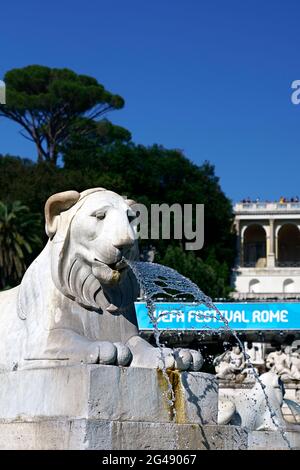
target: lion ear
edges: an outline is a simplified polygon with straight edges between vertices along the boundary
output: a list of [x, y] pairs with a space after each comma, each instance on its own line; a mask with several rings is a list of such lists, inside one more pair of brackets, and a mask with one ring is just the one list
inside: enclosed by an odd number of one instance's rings
[[136, 205], [137, 203], [137, 202], [131, 199], [126, 199], [127, 204], [130, 206]]
[[65, 211], [71, 208], [78, 201], [80, 197], [80, 193], [76, 191], [67, 191], [58, 193], [51, 196], [47, 201], [45, 205], [46, 232], [50, 240], [54, 236], [57, 230], [58, 226], [58, 218], [61, 212]]

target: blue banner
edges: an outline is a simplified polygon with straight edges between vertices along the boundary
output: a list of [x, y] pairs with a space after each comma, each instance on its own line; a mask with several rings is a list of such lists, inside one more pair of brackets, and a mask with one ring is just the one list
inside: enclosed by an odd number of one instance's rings
[[[217, 303], [215, 304], [220, 314], [213, 310], [208, 309], [205, 305], [200, 305], [189, 303], [158, 302], [155, 305], [154, 315], [157, 320], [158, 329], [167, 330], [216, 330], [224, 327], [224, 323], [221, 318], [221, 314], [227, 320], [230, 327], [234, 330], [300, 330], [300, 302], [272, 303]], [[139, 328], [142, 330], [154, 329], [152, 323], [148, 315], [147, 307], [145, 302], [136, 302], [135, 305]]]

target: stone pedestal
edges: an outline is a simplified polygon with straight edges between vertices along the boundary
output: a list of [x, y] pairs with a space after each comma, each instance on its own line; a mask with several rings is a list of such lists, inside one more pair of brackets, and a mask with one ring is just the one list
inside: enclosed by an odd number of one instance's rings
[[217, 403], [218, 395], [217, 382], [213, 375], [203, 373], [171, 372], [169, 376], [175, 397], [174, 407], [170, 407], [166, 399], [167, 382], [162, 373], [149, 369], [94, 365], [80, 365], [76, 366], [30, 369], [0, 374], [0, 449], [166, 449], [214, 449], [219, 448], [234, 449], [247, 448], [247, 433], [236, 427], [217, 426]]
[[69, 366], [23, 370], [1, 374], [0, 401], [0, 418], [7, 420], [24, 420], [58, 418], [110, 421], [166, 423], [175, 421], [182, 424], [217, 424], [217, 410], [218, 388], [217, 382], [213, 375], [204, 373], [170, 372], [169, 376], [175, 397], [175, 408], [169, 406], [166, 397], [168, 385], [166, 380], [161, 372], [152, 369], [94, 365], [79, 365]]
[[235, 426], [200, 425], [164, 423], [108, 421], [81, 419], [71, 420], [59, 418], [50, 420], [44, 419], [40, 420], [0, 422], [0, 449], [5, 450], [125, 450], [216, 450], [222, 449], [227, 450], [247, 449], [247, 432]]
[[[170, 372], [169, 377], [175, 398], [174, 406], [170, 407], [166, 398], [167, 384], [162, 372], [150, 369], [94, 365], [79, 365], [58, 367], [29, 369], [0, 374], [0, 449], [79, 449], [110, 450], [174, 450], [178, 449], [187, 450], [269, 448], [268, 442], [272, 443], [272, 448], [286, 448], [278, 433], [250, 432], [238, 426], [217, 426], [218, 388], [217, 381], [213, 375], [199, 372]], [[292, 437], [294, 449], [298, 447], [298, 435]]]
[[248, 449], [253, 450], [300, 450], [300, 432], [295, 432], [287, 431], [285, 434], [287, 441], [284, 440], [281, 433], [278, 431], [251, 431], [248, 436]]

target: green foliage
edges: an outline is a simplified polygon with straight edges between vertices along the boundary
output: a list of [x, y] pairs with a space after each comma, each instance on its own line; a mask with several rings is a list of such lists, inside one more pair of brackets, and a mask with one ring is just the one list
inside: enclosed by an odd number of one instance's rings
[[125, 105], [122, 97], [111, 93], [98, 83], [96, 79], [85, 75], [79, 75], [68, 69], [59, 69], [36, 65], [32, 65], [22, 68], [11, 70], [5, 74], [4, 80], [6, 84], [7, 96], [7, 105], [0, 105], [0, 115], [9, 118], [22, 126], [24, 136], [35, 143], [37, 150], [39, 162], [46, 161], [56, 164], [59, 153], [68, 140], [70, 134], [76, 132], [87, 131], [82, 125], [82, 119], [92, 121], [97, 120], [109, 111], [120, 109]]
[[110, 147], [117, 143], [126, 143], [131, 141], [131, 133], [126, 129], [120, 126], [113, 125], [110, 121], [104, 119], [99, 122], [81, 119], [80, 124], [80, 133], [77, 129], [71, 132], [68, 140], [62, 149], [64, 164], [65, 169], [85, 170], [87, 167], [90, 169], [99, 164], [99, 155], [107, 152]]
[[40, 236], [41, 230], [41, 217], [30, 212], [29, 208], [17, 200], [11, 204], [5, 204], [0, 201], [0, 289], [17, 284], [21, 279], [30, 260], [30, 256], [34, 250], [41, 247], [41, 240]]

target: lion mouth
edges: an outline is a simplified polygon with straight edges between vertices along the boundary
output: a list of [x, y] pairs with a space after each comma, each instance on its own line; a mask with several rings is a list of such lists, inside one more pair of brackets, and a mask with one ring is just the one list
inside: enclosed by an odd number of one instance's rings
[[128, 266], [124, 258], [121, 259], [121, 260], [115, 263], [109, 264], [107, 265], [113, 270], [121, 271], [127, 268]]
[[100, 264], [108, 267], [112, 270], [115, 271], [121, 271], [127, 268], [128, 266], [124, 258], [116, 262], [109, 264], [103, 262], [96, 258], [93, 260]]
[[92, 272], [99, 281], [101, 283], [115, 285], [113, 284], [118, 284], [123, 277], [123, 273], [124, 273], [127, 267], [127, 263], [123, 259], [123, 258], [116, 262], [109, 264], [103, 262], [96, 258], [94, 258], [94, 263], [92, 267]]

